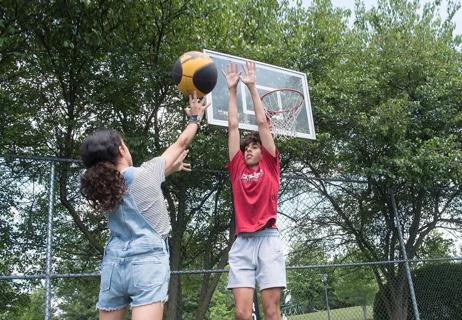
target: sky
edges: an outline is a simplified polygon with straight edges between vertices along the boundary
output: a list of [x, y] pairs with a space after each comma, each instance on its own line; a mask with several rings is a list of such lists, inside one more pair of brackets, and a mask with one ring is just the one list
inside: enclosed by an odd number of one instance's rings
[[[340, 7], [350, 9], [353, 14], [354, 11], [354, 6], [355, 0], [331, 0], [335, 7]], [[457, 12], [453, 20], [456, 24], [455, 33], [460, 35], [462, 32], [462, 7]], [[447, 0], [442, 1], [440, 16], [444, 18], [448, 15], [446, 13], [447, 9]], [[377, 0], [363, 0], [367, 10], [377, 5]], [[303, 4], [306, 6], [310, 6], [312, 4], [312, 0], [303, 0]], [[427, 3], [432, 1], [428, 0], [421, 0], [421, 4]], [[461, 2], [462, 0], [456, 0], [456, 2]]]

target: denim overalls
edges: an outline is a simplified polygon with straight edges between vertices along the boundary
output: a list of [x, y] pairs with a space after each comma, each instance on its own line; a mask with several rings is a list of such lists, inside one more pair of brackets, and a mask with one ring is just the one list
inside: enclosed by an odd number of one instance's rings
[[162, 238], [146, 221], [137, 208], [130, 191], [130, 186], [133, 181], [134, 174], [137, 168], [131, 167], [123, 172], [124, 179], [128, 190], [124, 196], [123, 201], [118, 207], [115, 212], [108, 215], [108, 224], [110, 231], [110, 237], [105, 248], [104, 256], [101, 268], [101, 280], [99, 298], [97, 309], [108, 311], [123, 309], [130, 304], [134, 307], [159, 302], [165, 302], [168, 297], [167, 293], [170, 275], [169, 260], [169, 254], [167, 240]]

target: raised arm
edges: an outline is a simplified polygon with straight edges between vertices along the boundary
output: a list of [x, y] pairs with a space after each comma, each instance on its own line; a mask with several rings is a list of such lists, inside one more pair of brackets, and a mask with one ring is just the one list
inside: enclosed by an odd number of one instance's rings
[[229, 160], [231, 161], [236, 154], [236, 153], [240, 151], [239, 123], [237, 105], [237, 84], [238, 84], [240, 75], [237, 71], [237, 66], [232, 63], [227, 66], [227, 73], [223, 69], [222, 72], [226, 79], [228, 87], [229, 98], [228, 101], [228, 144]]
[[276, 148], [272, 134], [271, 135], [270, 125], [267, 119], [261, 99], [256, 86], [256, 68], [255, 63], [250, 61], [246, 61], [245, 73], [242, 77], [242, 80], [248, 88], [250, 92], [252, 99], [255, 113], [256, 117], [256, 121], [262, 145], [271, 155], [276, 156]]
[[165, 159], [166, 164], [165, 169], [165, 174], [166, 176], [177, 170], [178, 163], [178, 159], [183, 155], [185, 156], [183, 152], [185, 151], [192, 141], [199, 127], [199, 123], [203, 116], [205, 111], [209, 104], [205, 104], [205, 98], [200, 101], [197, 97], [196, 93], [194, 93], [194, 96], [189, 96], [189, 103], [190, 107], [185, 110], [189, 118], [189, 122], [184, 130], [177, 139], [175, 143], [168, 147], [161, 156]]

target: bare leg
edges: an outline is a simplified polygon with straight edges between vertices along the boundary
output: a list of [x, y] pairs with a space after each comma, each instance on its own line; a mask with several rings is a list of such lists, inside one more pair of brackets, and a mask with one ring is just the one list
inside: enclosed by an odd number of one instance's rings
[[265, 320], [281, 320], [280, 311], [280, 304], [281, 288], [269, 288], [261, 291], [261, 296], [264, 314], [265, 316]]
[[254, 292], [254, 288], [234, 288], [232, 290], [234, 298], [235, 304], [235, 312], [236, 320], [252, 320], [252, 307]]
[[154, 320], [162, 320], [163, 314], [163, 303], [160, 302], [151, 304], [132, 308], [132, 320], [147, 320], [145, 319]]
[[127, 310], [127, 308], [124, 308], [119, 310], [113, 311], [107, 311], [99, 310], [99, 319], [102, 320], [122, 320], [124, 317]]

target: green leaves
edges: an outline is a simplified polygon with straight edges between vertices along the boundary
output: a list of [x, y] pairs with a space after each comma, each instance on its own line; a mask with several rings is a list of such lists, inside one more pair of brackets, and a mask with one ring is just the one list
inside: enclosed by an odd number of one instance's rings
[[[317, 135], [317, 141], [294, 140], [279, 144], [284, 172], [332, 177], [345, 177], [364, 180], [366, 184], [332, 186], [309, 180], [310, 192], [316, 189], [323, 197], [323, 208], [304, 218], [301, 236], [314, 230], [355, 243], [367, 258], [393, 259], [397, 254], [396, 231], [386, 195], [391, 188], [396, 191], [399, 211], [403, 214], [406, 238], [413, 253], [419, 251], [421, 230], [458, 223], [460, 216], [460, 196], [457, 192], [462, 182], [462, 114], [461, 37], [453, 36], [451, 22], [437, 18], [441, 2], [434, 1], [419, 9], [420, 1], [381, 0], [371, 11], [358, 1], [353, 24], [348, 24], [351, 13], [334, 7], [330, 0], [316, 0], [311, 7], [303, 7], [302, 2], [266, 0], [206, 1], [105, 1], [6, 2], [0, 18], [0, 152], [35, 154], [77, 158], [79, 143], [87, 132], [99, 127], [112, 127], [123, 132], [137, 164], [160, 153], [175, 140], [185, 123], [183, 109], [186, 104], [173, 85], [169, 75], [174, 62], [184, 52], [206, 48], [298, 70], [307, 73]], [[165, 188], [172, 200], [171, 215], [179, 219], [175, 229], [184, 254], [178, 266], [213, 266], [225, 246], [231, 206], [229, 188], [219, 189], [220, 176], [172, 175]], [[226, 132], [220, 128], [205, 127], [196, 138], [188, 157], [195, 169], [221, 170], [226, 161]], [[56, 225], [60, 239], [56, 240], [69, 256], [78, 256], [81, 263], [65, 263], [62, 270], [94, 267], [97, 256], [81, 230], [68, 231], [75, 222], [64, 207], [58, 206], [59, 214], [65, 223]], [[60, 181], [60, 200], [69, 200], [99, 248], [104, 240], [104, 222], [77, 202], [78, 173], [58, 169]], [[221, 196], [206, 201], [199, 210], [193, 211], [211, 191]], [[215, 248], [206, 264], [200, 256], [205, 248]], [[213, 314], [228, 314], [228, 309], [215, 304]], [[297, 194], [302, 184], [292, 184], [285, 190]], [[45, 220], [37, 215], [29, 217], [32, 226]], [[46, 200], [42, 196], [40, 215], [46, 208]], [[82, 241], [86, 244], [77, 251], [74, 243]], [[3, 199], [11, 199], [16, 191], [9, 191]], [[25, 222], [18, 230], [31, 230]]]

